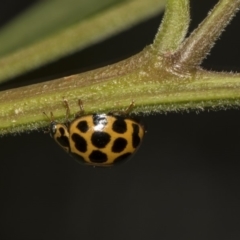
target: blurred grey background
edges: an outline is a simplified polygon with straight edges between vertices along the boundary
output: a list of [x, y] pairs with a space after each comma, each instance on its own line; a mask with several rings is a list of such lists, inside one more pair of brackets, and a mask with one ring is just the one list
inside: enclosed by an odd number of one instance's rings
[[[200, 240], [240, 240], [240, 234], [240, 191], [240, 110], [235, 110], [211, 112], [171, 113], [165, 115], [156, 115], [143, 118], [148, 130], [141, 148], [127, 164], [110, 169], [102, 169], [81, 166], [74, 161], [56, 145], [49, 135], [39, 131], [13, 136], [0, 137], [1, 154], [0, 161], [0, 190], [1, 194], [0, 217], [0, 239], [4, 240], [77, 239], [91, 240], [96, 239], [114, 240], [133, 239], [144, 240], [148, 239], [181, 240], [189, 239]], [[88, 70], [118, 61], [140, 51], [152, 42], [162, 17], [159, 15], [105, 41], [20, 77], [0, 86], [1, 90], [46, 80]], [[240, 37], [239, 32], [240, 12], [223, 34], [210, 55], [202, 64], [206, 69], [220, 71], [240, 71]], [[0, 26], [34, 2], [31, 0], [20, 1], [0, 1]], [[191, 9], [192, 19], [190, 31], [196, 27], [217, 1], [213, 0], [204, 1], [191, 0]]]

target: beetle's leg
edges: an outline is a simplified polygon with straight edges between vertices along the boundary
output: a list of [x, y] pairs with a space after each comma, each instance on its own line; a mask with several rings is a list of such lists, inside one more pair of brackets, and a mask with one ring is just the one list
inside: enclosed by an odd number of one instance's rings
[[118, 115], [125, 115], [129, 114], [132, 110], [134, 108], [135, 104], [135, 103], [133, 99], [132, 101], [128, 107], [127, 108], [127, 109], [120, 111], [122, 110], [118, 111], [110, 111], [109, 114]]
[[65, 122], [68, 123], [69, 123], [70, 109], [68, 102], [66, 99], [63, 99], [63, 103], [66, 109]]
[[75, 115], [75, 117], [79, 117], [79, 116], [83, 115], [84, 111], [83, 103], [81, 99], [78, 99], [78, 104], [80, 109]]

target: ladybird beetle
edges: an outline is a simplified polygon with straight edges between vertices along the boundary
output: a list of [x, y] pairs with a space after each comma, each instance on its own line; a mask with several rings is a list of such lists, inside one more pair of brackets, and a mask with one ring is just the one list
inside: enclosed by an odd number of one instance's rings
[[126, 110], [121, 112], [113, 111], [108, 114], [95, 114], [82, 116], [84, 112], [82, 102], [81, 100], [78, 101], [80, 110], [75, 116], [74, 121], [68, 121], [70, 110], [67, 100], [64, 100], [64, 104], [66, 108], [66, 120], [64, 124], [54, 121], [52, 111], [51, 115], [49, 131], [52, 138], [54, 138], [57, 143], [77, 161], [86, 165], [98, 166], [103, 167], [115, 165], [115, 164], [126, 160], [136, 151], [143, 139], [145, 132], [144, 126], [140, 122], [135, 119], [127, 117], [127, 115], [134, 105], [133, 101]]

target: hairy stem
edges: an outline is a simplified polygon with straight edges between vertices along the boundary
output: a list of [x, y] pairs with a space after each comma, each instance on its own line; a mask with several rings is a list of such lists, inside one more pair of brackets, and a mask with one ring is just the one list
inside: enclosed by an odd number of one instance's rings
[[4, 82], [16, 76], [34, 69], [67, 55], [87, 47], [123, 30], [149, 17], [156, 15], [164, 8], [165, 0], [127, 0], [95, 15], [91, 16], [85, 20], [53, 35], [41, 41], [15, 52], [0, 59], [0, 83]]
[[[163, 21], [164, 25], [153, 44], [138, 54], [118, 63], [88, 72], [16, 89], [0, 92], [0, 134], [11, 133], [36, 129], [47, 125], [50, 121], [41, 113], [53, 111], [55, 119], [64, 119], [65, 111], [63, 104], [63, 98], [68, 99], [72, 117], [79, 109], [77, 102], [81, 98], [86, 113], [107, 112], [114, 110], [125, 109], [134, 99], [136, 104], [133, 112], [148, 114], [152, 112], [161, 112], [210, 108], [214, 109], [240, 106], [240, 74], [206, 72], [198, 67], [203, 56], [207, 54], [214, 42], [235, 12], [240, 0], [236, 1], [222, 0], [200, 26], [184, 43], [181, 48], [181, 40], [188, 26], [188, 14], [187, 1], [183, 0], [176, 1], [170, 0], [167, 6], [177, 13], [179, 6], [186, 10], [185, 26], [181, 23], [177, 24], [179, 17], [173, 17], [174, 13], [165, 16]], [[175, 36], [175, 30], [179, 35], [176, 45], [173, 37], [167, 37], [167, 25], [170, 30], [168, 31]], [[221, 20], [221, 26], [217, 23], [222, 12], [226, 14]], [[169, 54], [164, 52], [175, 48], [175, 52]], [[197, 45], [201, 49], [200, 53], [195, 53]], [[179, 67], [177, 72], [175, 66], [180, 66], [184, 64], [184, 68]], [[163, 47], [160, 46], [163, 41]]]
[[179, 51], [179, 57], [176, 61], [179, 66], [185, 68], [183, 67], [189, 68], [189, 67], [193, 68], [199, 66], [210, 51], [214, 44], [217, 39], [239, 9], [240, 5], [240, 0], [220, 0], [218, 4], [214, 8], [208, 15], [195, 31], [191, 34], [189, 38], [187, 38], [182, 46]]
[[163, 20], [161, 24], [158, 32], [155, 38], [154, 43], [152, 46], [154, 50], [155, 50], [159, 53], [156, 54], [167, 54], [165, 53], [176, 51], [184, 39], [187, 32], [190, 20], [189, 9], [189, 0], [169, 0], [168, 2], [167, 0], [166, 8]]

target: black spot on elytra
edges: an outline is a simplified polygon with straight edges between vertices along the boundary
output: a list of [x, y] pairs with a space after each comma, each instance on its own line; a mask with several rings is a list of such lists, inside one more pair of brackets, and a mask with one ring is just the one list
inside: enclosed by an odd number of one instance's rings
[[79, 135], [75, 133], [71, 135], [71, 137], [75, 144], [76, 149], [81, 152], [83, 152], [83, 153], [87, 151], [87, 143], [85, 139]]
[[118, 157], [114, 160], [114, 164], [117, 163], [115, 164], [120, 163], [121, 163], [127, 160], [128, 160], [128, 158], [133, 154], [131, 153], [127, 153], [123, 154]]
[[99, 131], [97, 131], [93, 133], [91, 137], [91, 141], [94, 146], [98, 148], [104, 148], [110, 141], [111, 137], [108, 133]]
[[84, 133], [88, 131], [89, 127], [87, 123], [87, 121], [83, 121], [85, 120], [81, 121], [76, 125], [78, 126], [76, 126], [79, 130], [80, 131]]
[[60, 134], [63, 135], [64, 135], [65, 131], [63, 127], [60, 127], [59, 130]]
[[90, 161], [94, 163], [103, 163], [107, 161], [108, 159], [107, 160], [107, 155], [104, 153], [98, 150], [93, 150], [91, 154], [89, 156]]
[[108, 123], [107, 120], [107, 116], [104, 114], [93, 114], [92, 119], [93, 117], [93, 123], [95, 126], [100, 125], [104, 126]]
[[125, 133], [127, 130], [127, 125], [123, 118], [117, 118], [114, 122], [112, 126], [112, 130], [118, 133]]
[[134, 123], [132, 123], [133, 130], [132, 137], [132, 144], [134, 148], [135, 148], [139, 145], [141, 140], [139, 136], [139, 125], [138, 125]]
[[69, 148], [69, 141], [68, 137], [64, 136], [59, 136], [61, 137], [57, 137], [56, 140], [62, 147], [66, 147]]
[[56, 137], [56, 141], [63, 147], [65, 147], [69, 148], [69, 141], [68, 137], [65, 136], [65, 129], [62, 127], [61, 126], [58, 130], [61, 135], [60, 137]]
[[120, 137], [118, 138], [114, 141], [112, 148], [112, 151], [116, 153], [119, 153], [123, 151], [127, 145], [127, 140], [123, 138]]

